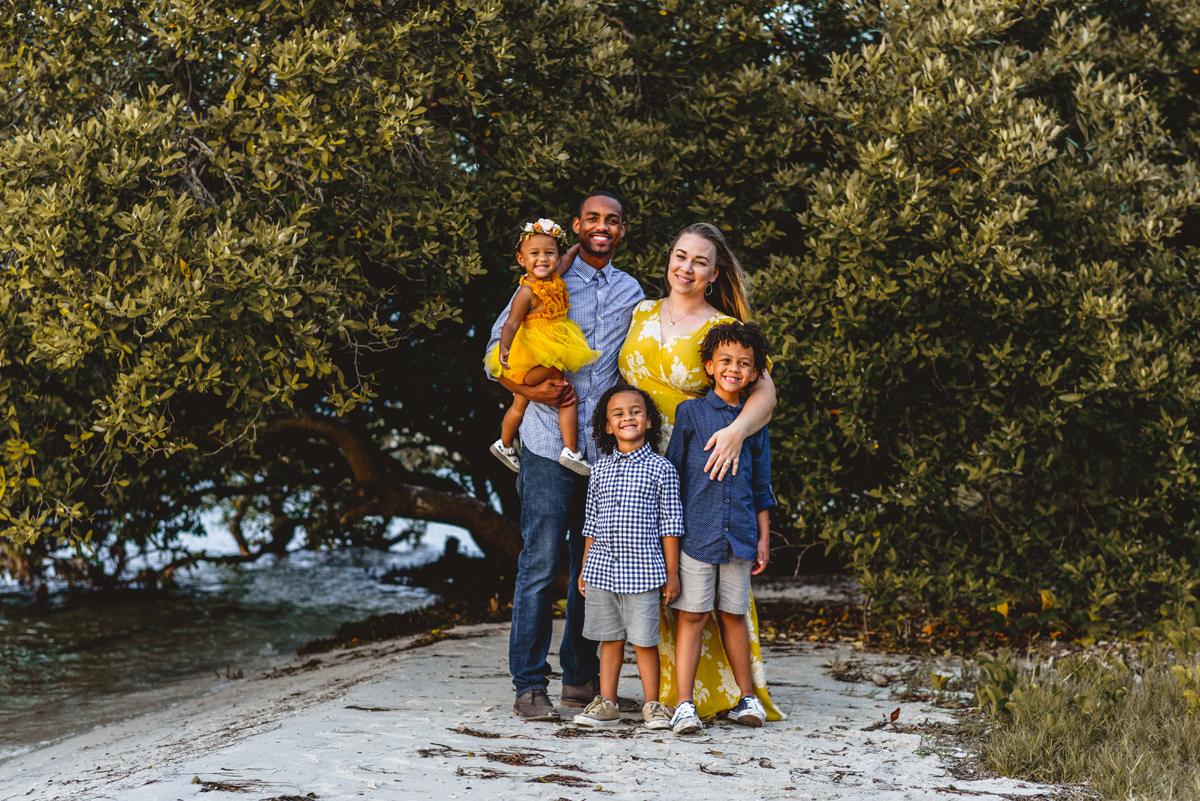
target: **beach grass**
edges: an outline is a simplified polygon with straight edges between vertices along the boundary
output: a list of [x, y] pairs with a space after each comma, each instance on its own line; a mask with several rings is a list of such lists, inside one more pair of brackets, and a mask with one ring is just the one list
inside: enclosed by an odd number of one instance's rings
[[1200, 797], [1200, 655], [1158, 643], [1145, 643], [1138, 647], [1129, 645], [1107, 653], [1078, 655], [1029, 665], [1020, 664], [1008, 653], [982, 656], [978, 698], [994, 723], [982, 741], [982, 757], [987, 767], [1004, 776], [1055, 784], [1083, 785], [1103, 799], [1194, 799]]

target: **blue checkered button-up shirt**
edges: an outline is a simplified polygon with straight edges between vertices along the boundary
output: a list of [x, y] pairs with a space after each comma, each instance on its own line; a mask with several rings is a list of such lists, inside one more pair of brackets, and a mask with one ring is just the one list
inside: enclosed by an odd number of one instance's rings
[[[569, 295], [568, 318], [579, 324], [590, 347], [603, 355], [577, 372], [568, 372], [565, 377], [573, 383], [578, 398], [579, 442], [589, 462], [595, 463], [600, 455], [593, 439], [591, 420], [596, 401], [609, 388], [620, 380], [617, 365], [620, 350], [630, 326], [632, 310], [644, 297], [644, 292], [634, 278], [612, 266], [611, 262], [598, 271], [578, 257], [563, 276]], [[556, 407], [533, 403], [528, 408], [520, 427], [520, 439], [523, 445], [536, 455], [556, 461], [563, 447]], [[511, 300], [493, 325], [485, 354], [497, 345], [511, 306]]]
[[666, 456], [679, 472], [686, 533], [681, 544], [683, 552], [700, 562], [715, 564], [728, 562], [731, 555], [745, 559], [755, 560], [757, 551], [757, 513], [778, 504], [771, 486], [770, 449], [768, 431], [764, 428], [744, 440], [740, 454], [737, 475], [727, 474], [722, 481], [711, 480], [703, 470], [710, 453], [702, 450], [712, 434], [732, 424], [743, 406], [730, 406], [711, 389], [706, 397], [681, 402], [676, 411], [676, 418]]
[[629, 454], [617, 453], [603, 457], [593, 466], [588, 490], [583, 536], [593, 538], [582, 573], [585, 582], [613, 593], [637, 593], [657, 589], [666, 582], [666, 568], [661, 543], [662, 537], [677, 537], [683, 534], [683, 510], [680, 502], [678, 477], [674, 467], [647, 444]]

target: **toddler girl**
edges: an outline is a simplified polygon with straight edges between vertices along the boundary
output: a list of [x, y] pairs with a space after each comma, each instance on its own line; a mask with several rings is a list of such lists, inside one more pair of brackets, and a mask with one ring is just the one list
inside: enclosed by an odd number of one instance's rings
[[[570, 265], [569, 261], [559, 264], [560, 245], [565, 247], [565, 233], [559, 225], [545, 218], [524, 223], [518, 230], [513, 241], [517, 262], [526, 272], [512, 301], [509, 317], [503, 327], [499, 342], [487, 355], [484, 365], [491, 375], [504, 377], [516, 383], [533, 386], [551, 378], [561, 378], [564, 372], [578, 370], [602, 355], [590, 348], [578, 324], [568, 318], [569, 302], [567, 290], [561, 274]], [[578, 412], [576, 404], [559, 409], [558, 418], [564, 444], [558, 463], [582, 475], [589, 475], [591, 468], [578, 447]], [[520, 463], [512, 444], [530, 400], [514, 394], [513, 403], [503, 418], [501, 438], [491, 445], [491, 452], [514, 471], [519, 471]]]

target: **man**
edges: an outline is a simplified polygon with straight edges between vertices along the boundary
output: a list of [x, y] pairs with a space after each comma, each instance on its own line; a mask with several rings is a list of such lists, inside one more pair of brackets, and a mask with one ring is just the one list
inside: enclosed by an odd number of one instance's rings
[[[563, 276], [570, 298], [569, 318], [579, 324], [590, 347], [602, 353], [598, 360], [576, 372], [529, 387], [499, 377], [504, 387], [532, 401], [520, 427], [521, 456], [517, 487], [521, 502], [521, 527], [524, 544], [518, 563], [510, 639], [510, 669], [517, 698], [513, 709], [524, 721], [555, 720], [561, 718], [547, 695], [552, 618], [552, 589], [564, 554], [570, 558], [566, 625], [560, 649], [563, 705], [583, 707], [599, 695], [597, 643], [583, 638], [584, 603], [577, 586], [584, 549], [582, 529], [588, 480], [557, 463], [563, 444], [558, 424], [557, 406], [579, 403], [580, 445], [590, 463], [599, 457], [590, 425], [595, 402], [602, 393], [619, 380], [617, 359], [630, 324], [632, 310], [645, 296], [635, 279], [611, 266], [611, 256], [626, 232], [622, 204], [611, 192], [595, 191], [582, 200], [572, 230], [579, 236], [580, 252]], [[492, 327], [488, 350], [497, 344], [509, 308], [505, 308]], [[640, 708], [635, 702], [621, 698], [623, 712]]]

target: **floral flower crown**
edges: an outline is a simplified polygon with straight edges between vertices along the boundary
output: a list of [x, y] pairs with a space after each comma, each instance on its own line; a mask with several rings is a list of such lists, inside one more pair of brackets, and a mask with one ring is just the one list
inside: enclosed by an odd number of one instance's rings
[[551, 220], [545, 218], [541, 218], [535, 221], [526, 222], [521, 228], [514, 242], [514, 251], [520, 251], [521, 243], [535, 235], [545, 235], [553, 237], [561, 248], [566, 248], [566, 235], [563, 228]]

